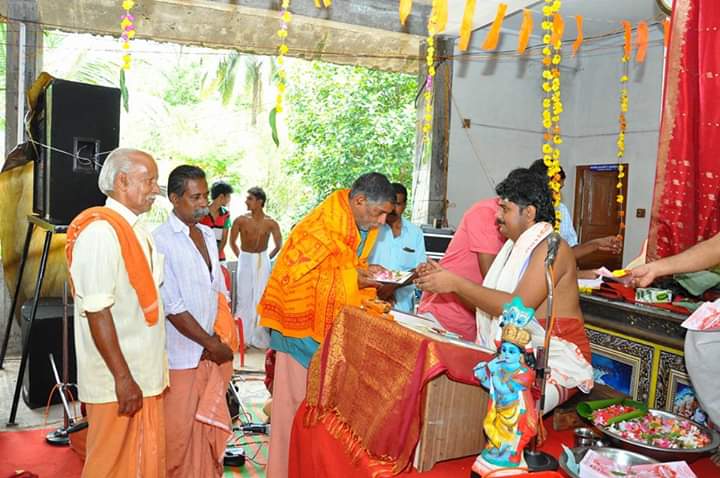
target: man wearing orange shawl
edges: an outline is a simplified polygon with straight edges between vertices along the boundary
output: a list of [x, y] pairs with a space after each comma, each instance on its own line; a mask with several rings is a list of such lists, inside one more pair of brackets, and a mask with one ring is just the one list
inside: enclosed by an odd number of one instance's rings
[[162, 394], [168, 383], [167, 356], [165, 350], [165, 327], [162, 306], [159, 302], [158, 286], [162, 281], [162, 261], [151, 237], [137, 216], [149, 210], [159, 190], [157, 167], [152, 157], [142, 151], [116, 148], [107, 158], [100, 172], [98, 183], [100, 190], [108, 196], [105, 207], [90, 208], [76, 217], [68, 228], [66, 253], [74, 297], [75, 348], [77, 357], [79, 398], [86, 403], [89, 426], [83, 477], [117, 477], [140, 476], [152, 478], [165, 476], [165, 444], [163, 402]]
[[227, 292], [217, 250], [217, 244], [212, 229], [198, 222], [208, 214], [208, 187], [204, 171], [196, 166], [181, 165], [169, 174], [167, 190], [173, 209], [166, 222], [155, 230], [154, 235], [158, 250], [165, 256], [164, 280], [160, 291], [167, 319], [167, 346], [170, 374], [170, 386], [164, 394], [165, 406], [166, 465], [168, 478], [201, 477], [221, 477], [223, 472], [223, 459], [226, 442], [231, 432], [231, 423], [225, 396], [232, 373], [233, 351], [238, 349], [237, 331], [227, 301]]
[[275, 373], [273, 385], [272, 430], [267, 471], [268, 478], [287, 478], [290, 433], [293, 418], [301, 401], [305, 398], [307, 370], [310, 360], [339, 312], [346, 305], [360, 305], [363, 299], [375, 297], [375, 288], [380, 285], [372, 279], [376, 266], [367, 265], [367, 258], [373, 247], [377, 234], [377, 227], [385, 222], [386, 215], [392, 211], [395, 198], [394, 190], [386, 177], [378, 173], [367, 173], [357, 179], [350, 190], [344, 189], [333, 193], [294, 227], [277, 260], [258, 308], [262, 326], [272, 329], [270, 348], [277, 351]]

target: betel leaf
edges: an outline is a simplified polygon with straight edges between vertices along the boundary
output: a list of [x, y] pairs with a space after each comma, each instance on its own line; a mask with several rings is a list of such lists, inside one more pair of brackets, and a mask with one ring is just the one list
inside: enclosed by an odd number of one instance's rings
[[279, 137], [277, 132], [276, 117], [277, 113], [277, 109], [273, 108], [269, 114], [269, 122], [271, 129], [272, 139], [276, 146], [279, 147]]
[[120, 72], [120, 76], [119, 83], [121, 95], [123, 106], [126, 112], [129, 112], [129, 93], [127, 87], [125, 74], [125, 70], [121, 67]]

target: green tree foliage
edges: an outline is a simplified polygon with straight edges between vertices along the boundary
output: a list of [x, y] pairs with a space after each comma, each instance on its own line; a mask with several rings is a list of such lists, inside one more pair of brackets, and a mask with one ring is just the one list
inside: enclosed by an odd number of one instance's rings
[[417, 86], [416, 76], [384, 72], [360, 67], [341, 66], [318, 62], [293, 61], [288, 67], [289, 86], [287, 96], [288, 109], [282, 120], [286, 122], [290, 141], [296, 146], [287, 163], [288, 170], [299, 174], [314, 193], [314, 201], [307, 205], [308, 210], [334, 190], [350, 186], [357, 177], [365, 172], [376, 171], [387, 175], [391, 181], [401, 182], [411, 189], [415, 135], [415, 111], [414, 102]]
[[183, 63], [179, 62], [176, 68], [163, 73], [166, 78], [168, 87], [163, 91], [163, 98], [166, 103], [171, 106], [184, 105], [193, 105], [200, 102], [200, 86], [202, 78], [201, 62]]

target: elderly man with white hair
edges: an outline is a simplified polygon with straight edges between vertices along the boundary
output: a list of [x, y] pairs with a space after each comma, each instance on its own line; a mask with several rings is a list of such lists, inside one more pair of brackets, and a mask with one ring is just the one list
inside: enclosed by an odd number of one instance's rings
[[99, 176], [98, 187], [108, 197], [105, 206], [86, 209], [74, 219], [68, 229], [66, 252], [74, 295], [75, 342], [78, 370], [79, 399], [87, 404], [89, 428], [83, 477], [116, 477], [141, 476], [147, 478], [165, 476], [165, 449], [163, 392], [168, 385], [168, 369], [165, 345], [165, 322], [159, 292], [163, 271], [162, 256], [157, 252], [152, 236], [139, 221], [139, 216], [150, 209], [159, 190], [157, 167], [153, 158], [145, 152], [125, 148], [114, 150], [106, 159]]

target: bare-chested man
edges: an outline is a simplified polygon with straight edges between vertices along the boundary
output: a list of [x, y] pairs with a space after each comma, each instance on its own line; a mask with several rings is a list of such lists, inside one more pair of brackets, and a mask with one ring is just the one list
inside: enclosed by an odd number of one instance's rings
[[[235, 219], [230, 232], [230, 246], [238, 258], [237, 277], [237, 300], [236, 315], [242, 319], [245, 344], [261, 348], [267, 348], [269, 344], [269, 335], [267, 330], [258, 326], [259, 319], [256, 308], [265, 288], [270, 272], [270, 261], [279, 251], [282, 245], [282, 237], [278, 223], [264, 213], [264, 207], [266, 200], [266, 193], [259, 187], [253, 187], [247, 191], [246, 205], [248, 209], [248, 213]], [[274, 248], [268, 256], [267, 250], [271, 234], [273, 239]], [[237, 246], [238, 234], [240, 238], [240, 247]]]
[[[549, 189], [543, 178], [526, 169], [515, 169], [495, 188], [500, 200], [496, 220], [500, 233], [508, 239], [496, 257], [481, 285], [457, 275], [434, 263], [419, 268], [420, 276], [416, 283], [422, 290], [437, 293], [454, 293], [467, 303], [477, 307], [478, 343], [494, 349], [499, 327], [497, 319], [504, 304], [510, 302], [514, 296], [519, 296], [525, 305], [535, 309], [538, 320], [531, 323], [534, 346], [541, 345], [545, 337], [547, 292], [544, 263], [548, 250], [547, 238], [553, 231], [554, 210]], [[590, 364], [590, 346], [585, 332], [577, 287], [576, 264], [572, 249], [561, 239], [554, 265], [554, 308], [557, 318], [550, 347], [551, 378], [547, 388], [545, 412], [567, 399], [576, 387], [586, 392], [592, 387], [592, 368]]]

